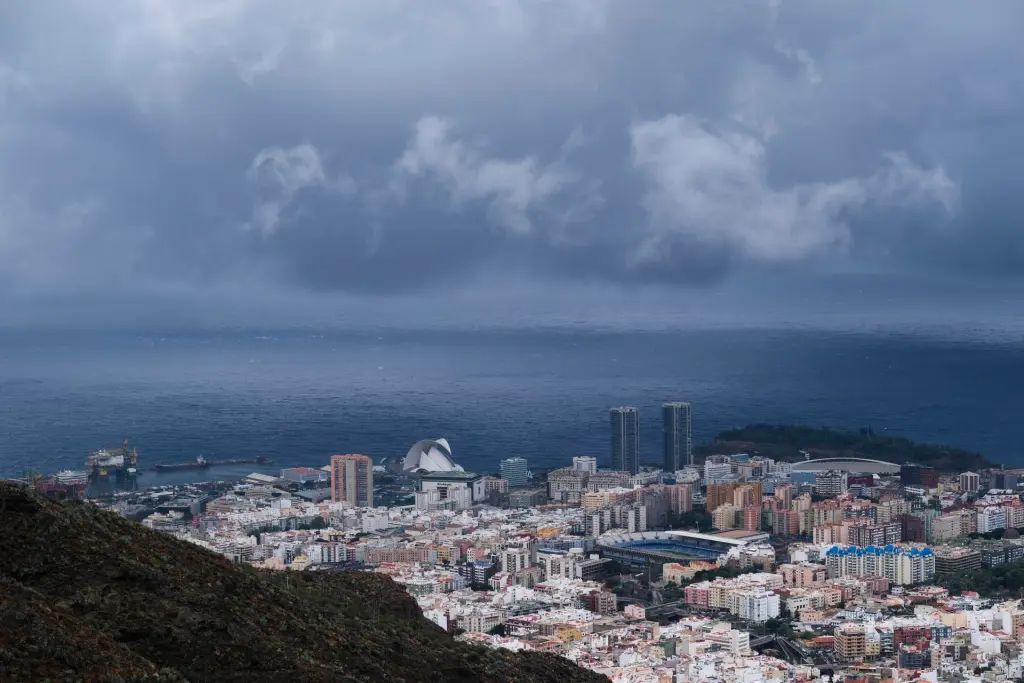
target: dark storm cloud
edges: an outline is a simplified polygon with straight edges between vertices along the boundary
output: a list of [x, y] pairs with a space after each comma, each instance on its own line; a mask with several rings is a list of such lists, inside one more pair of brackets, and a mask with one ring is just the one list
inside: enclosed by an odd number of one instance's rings
[[153, 0], [146, 2], [40, 2], [6, 6], [0, 13], [0, 286], [30, 296], [130, 294], [295, 289], [314, 292], [387, 293], [526, 277], [608, 284], [716, 282], [737, 269], [767, 268], [776, 273], [829, 263], [855, 270], [1021, 273], [1024, 239], [1016, 213], [1018, 160], [1024, 150], [1024, 54], [1015, 34], [1024, 17], [1020, 3], [888, 2], [642, 3], [612, 2], [306, 2], [287, 7], [275, 2]]

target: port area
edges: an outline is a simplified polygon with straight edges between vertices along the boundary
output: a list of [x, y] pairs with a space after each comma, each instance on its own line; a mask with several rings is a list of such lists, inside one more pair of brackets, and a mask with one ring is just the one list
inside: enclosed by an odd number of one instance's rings
[[200, 456], [195, 461], [176, 463], [165, 463], [157, 464], [152, 468], [158, 472], [169, 472], [186, 470], [205, 469], [213, 467], [219, 467], [246, 464], [250, 464], [267, 465], [272, 464], [273, 461], [265, 457], [210, 460]]

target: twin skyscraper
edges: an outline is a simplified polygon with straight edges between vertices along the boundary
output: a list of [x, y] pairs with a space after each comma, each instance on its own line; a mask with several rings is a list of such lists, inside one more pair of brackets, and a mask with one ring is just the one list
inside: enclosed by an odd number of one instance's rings
[[[691, 405], [686, 402], [667, 402], [662, 405], [663, 427], [663, 469], [669, 473], [693, 464], [691, 416]], [[640, 467], [639, 454], [639, 413], [636, 407], [623, 406], [610, 409], [612, 469], [637, 473]]]

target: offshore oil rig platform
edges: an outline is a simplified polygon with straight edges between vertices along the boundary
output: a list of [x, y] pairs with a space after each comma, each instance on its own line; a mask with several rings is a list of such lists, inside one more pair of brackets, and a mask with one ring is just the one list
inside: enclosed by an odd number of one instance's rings
[[87, 495], [92, 496], [108, 494], [116, 491], [133, 490], [137, 489], [138, 461], [138, 454], [136, 449], [129, 447], [128, 441], [124, 440], [119, 448], [109, 449], [101, 449], [90, 453], [86, 461], [87, 481], [88, 479]]

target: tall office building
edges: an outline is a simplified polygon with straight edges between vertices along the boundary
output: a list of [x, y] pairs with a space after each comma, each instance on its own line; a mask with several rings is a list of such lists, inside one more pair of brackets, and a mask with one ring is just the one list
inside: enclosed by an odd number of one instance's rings
[[508, 481], [509, 486], [514, 487], [526, 486], [530, 479], [527, 460], [521, 457], [506, 458], [500, 462], [500, 468], [501, 478]]
[[691, 421], [691, 404], [684, 402], [667, 402], [662, 405], [664, 446], [663, 457], [663, 468], [665, 472], [673, 472], [693, 464]]
[[636, 474], [639, 470], [639, 423], [638, 410], [633, 407], [619, 407], [610, 409], [610, 417], [612, 437], [611, 454], [612, 470], [625, 471]]
[[368, 456], [356, 454], [333, 455], [330, 460], [332, 500], [336, 502], [346, 502], [357, 507], [373, 507], [373, 461]]
[[978, 491], [980, 487], [980, 475], [973, 472], [965, 472], [960, 474], [958, 478], [961, 491], [974, 493]]

